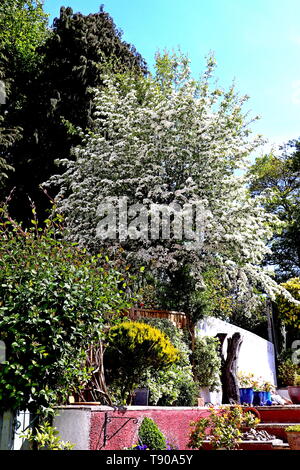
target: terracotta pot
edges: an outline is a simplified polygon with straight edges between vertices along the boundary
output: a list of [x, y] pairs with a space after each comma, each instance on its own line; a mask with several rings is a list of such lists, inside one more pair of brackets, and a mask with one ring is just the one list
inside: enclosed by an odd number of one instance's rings
[[288, 386], [288, 389], [289, 395], [294, 405], [295, 404], [300, 404], [300, 386]]
[[204, 407], [205, 402], [204, 399], [205, 398], [199, 397], [197, 399], [198, 403], [197, 406], [200, 407]]
[[288, 443], [291, 450], [300, 450], [300, 432], [296, 431], [286, 431]]

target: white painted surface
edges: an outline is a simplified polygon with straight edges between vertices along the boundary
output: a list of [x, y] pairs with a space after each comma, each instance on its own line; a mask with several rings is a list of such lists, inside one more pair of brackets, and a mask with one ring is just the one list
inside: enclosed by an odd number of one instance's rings
[[66, 441], [70, 441], [74, 446], [73, 450], [89, 450], [90, 421], [91, 411], [90, 409], [82, 407], [78, 409], [71, 408], [69, 409], [57, 409], [59, 414], [55, 417], [53, 425], [56, 427], [59, 433], [61, 440]]
[[[218, 333], [226, 333], [230, 337], [236, 332], [240, 333], [243, 339], [238, 360], [238, 370], [247, 373], [252, 373], [258, 377], [263, 377], [263, 379], [277, 386], [276, 374], [274, 345], [270, 342], [248, 331], [216, 318], [208, 317], [204, 320], [200, 321], [197, 325], [197, 334], [204, 336], [214, 336]], [[227, 343], [225, 340], [224, 349], [225, 353], [227, 348]]]
[[12, 450], [13, 448], [13, 426], [14, 416], [12, 412], [10, 411], [4, 411], [0, 416], [0, 450]]

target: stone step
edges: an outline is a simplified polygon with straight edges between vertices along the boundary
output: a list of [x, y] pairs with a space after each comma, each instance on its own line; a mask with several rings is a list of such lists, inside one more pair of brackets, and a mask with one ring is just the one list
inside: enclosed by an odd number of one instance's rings
[[292, 423], [288, 422], [290, 423], [261, 423], [256, 426], [256, 428], [258, 431], [262, 430], [267, 431], [270, 435], [274, 435], [277, 438], [281, 439], [285, 442], [287, 442], [287, 438], [285, 430], [286, 427], [293, 425], [297, 425], [300, 423]]
[[[288, 444], [287, 443], [283, 443], [280, 439], [275, 439], [277, 440], [263, 441], [254, 441], [256, 440], [250, 441], [244, 441], [240, 442], [238, 449], [239, 450], [255, 450], [253, 451], [262, 450], [290, 450], [290, 448]], [[210, 442], [208, 441], [204, 441], [203, 446], [203, 450], [212, 450], [212, 447]]]

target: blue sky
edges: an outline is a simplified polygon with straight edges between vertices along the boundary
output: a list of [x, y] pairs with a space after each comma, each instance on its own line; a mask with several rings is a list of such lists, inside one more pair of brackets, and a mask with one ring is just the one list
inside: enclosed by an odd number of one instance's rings
[[[146, 60], [150, 69], [153, 65], [155, 52], [166, 48], [170, 50], [179, 48], [190, 57], [193, 74], [198, 77], [205, 65], [205, 57], [210, 51], [214, 52], [218, 64], [216, 74], [221, 85], [226, 87], [235, 79], [237, 90], [242, 94], [251, 96], [245, 108], [253, 116], [258, 114], [262, 119], [252, 127], [255, 131], [261, 133], [272, 143], [282, 143], [289, 139], [300, 137], [300, 0], [114, 0], [102, 0], [106, 11], [112, 16], [117, 27], [123, 31], [123, 39], [133, 44]], [[50, 25], [55, 16], [59, 16], [60, 5], [68, 6], [85, 14], [98, 12], [101, 0], [45, 0], [44, 5], [45, 12], [50, 13]]]

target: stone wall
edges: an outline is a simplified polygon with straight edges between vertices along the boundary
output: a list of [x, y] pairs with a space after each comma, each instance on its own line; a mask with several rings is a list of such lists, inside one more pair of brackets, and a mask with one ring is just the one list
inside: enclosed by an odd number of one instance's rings
[[63, 407], [57, 407], [59, 414], [55, 419], [54, 424], [58, 430], [62, 440], [68, 440], [75, 444], [74, 450], [121, 450], [136, 444], [139, 425], [144, 417], [152, 418], [167, 438], [170, 443], [180, 450], [186, 450], [190, 431], [190, 422], [196, 420], [201, 417], [207, 416], [209, 412], [208, 408], [192, 407], [159, 407], [130, 406], [123, 410], [120, 410], [105, 406], [87, 405], [71, 405]]

